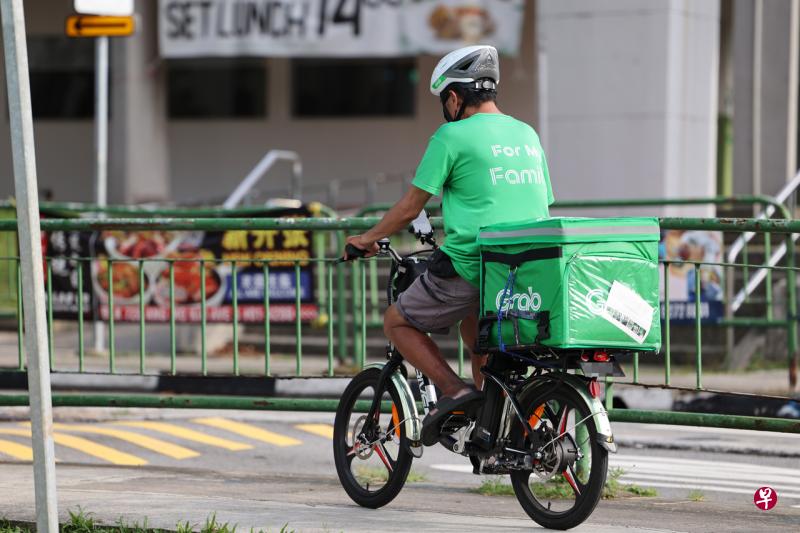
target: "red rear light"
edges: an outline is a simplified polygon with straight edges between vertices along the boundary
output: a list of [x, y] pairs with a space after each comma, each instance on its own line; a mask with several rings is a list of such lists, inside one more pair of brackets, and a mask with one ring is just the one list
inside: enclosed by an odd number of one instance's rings
[[600, 386], [596, 379], [597, 378], [592, 378], [588, 385], [588, 389], [590, 394], [593, 398], [598, 398], [600, 394]]
[[580, 357], [581, 361], [586, 362], [590, 361], [589, 360], [589, 358], [588, 354], [584, 353], [582, 353]]
[[609, 356], [606, 352], [602, 351], [596, 351], [593, 356], [593, 360], [597, 362], [605, 362], [609, 360]]

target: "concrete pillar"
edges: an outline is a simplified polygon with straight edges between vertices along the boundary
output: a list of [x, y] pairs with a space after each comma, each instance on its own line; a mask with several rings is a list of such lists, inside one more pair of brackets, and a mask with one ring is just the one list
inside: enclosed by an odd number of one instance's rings
[[[714, 195], [716, 187], [716, 149], [719, 30], [719, 3], [678, 0], [645, 3], [616, 0], [597, 2], [540, 0], [537, 21], [538, 44], [544, 60], [543, 89], [548, 101], [542, 103], [542, 120], [548, 135], [546, 149], [556, 198], [570, 199], [603, 198], [680, 197]], [[705, 216], [713, 211], [707, 207], [644, 209], [649, 214]]]
[[800, 0], [734, 0], [734, 186], [734, 192], [742, 194], [761, 194], [774, 195], [797, 172], [798, 24]]
[[151, 0], [136, 0], [137, 23], [136, 34], [132, 37], [112, 40], [111, 68], [111, 111], [109, 198], [109, 203], [135, 203], [169, 200], [170, 194], [169, 157], [166, 100], [165, 68], [159, 57], [157, 41], [157, 12], [158, 2]]

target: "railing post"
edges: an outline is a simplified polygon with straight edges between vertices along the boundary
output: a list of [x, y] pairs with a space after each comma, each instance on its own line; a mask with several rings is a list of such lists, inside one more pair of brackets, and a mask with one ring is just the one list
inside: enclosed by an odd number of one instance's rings
[[[145, 306], [144, 287], [145, 283], [144, 268], [144, 261], [140, 259], [138, 262], [138, 272], [139, 288], [138, 292], [139, 308], [139, 333], [140, 337], [139, 341], [140, 347], [139, 355], [140, 359], [139, 366], [139, 370], [140, 374], [145, 374], [146, 343], [145, 320]], [[201, 283], [204, 284], [204, 279], [201, 277]]]
[[702, 311], [701, 306], [701, 293], [700, 266], [695, 263], [694, 268], [695, 278], [694, 282], [695, 296], [695, 311], [696, 341], [696, 389], [702, 389], [702, 347], [701, 324], [701, 315]]
[[328, 376], [333, 378], [334, 372], [334, 346], [333, 333], [334, 335], [333, 324], [333, 265], [329, 264], [327, 270], [327, 279], [328, 295], [327, 306], [328, 320], [327, 327], [328, 349]]
[[795, 270], [796, 262], [796, 256], [794, 243], [792, 238], [792, 234], [787, 234], [786, 240], [787, 252], [787, 265], [789, 268], [787, 271], [788, 309], [787, 326], [787, 353], [789, 373], [789, 385], [790, 391], [794, 390], [797, 384], [797, 350], [798, 346], [797, 323], [797, 295], [796, 278], [797, 274]]
[[353, 343], [353, 361], [355, 366], [358, 367], [360, 358], [362, 337], [361, 339], [361, 329], [359, 320], [361, 317], [359, 310], [359, 306], [361, 301], [360, 291], [361, 285], [361, 279], [359, 266], [357, 261], [352, 261], [352, 277], [351, 281], [352, 289], [351, 293], [352, 301], [352, 311]]
[[[347, 312], [345, 271], [344, 264], [338, 262], [336, 268], [336, 284], [337, 306], [336, 314], [337, 326], [337, 350], [339, 359], [343, 362], [346, 358], [347, 348], [347, 331], [346, 316]], [[344, 233], [340, 231], [337, 232], [339, 244], [344, 242]]]
[[[363, 368], [366, 364], [367, 342], [367, 330], [366, 307], [366, 266], [363, 260], [361, 261], [360, 276], [360, 329], [361, 349], [359, 358], [360, 360], [359, 368]], [[374, 257], [371, 261], [375, 261]]]
[[296, 344], [296, 376], [300, 376], [302, 373], [302, 328], [301, 285], [301, 272], [299, 262], [295, 261], [294, 267], [295, 287], [295, 322]]
[[670, 385], [671, 377], [671, 370], [670, 321], [670, 304], [669, 300], [670, 296], [669, 291], [669, 263], [664, 261], [664, 304], [665, 308], [664, 329], [664, 350], [665, 356], [664, 361], [665, 383], [666, 387]]
[[614, 393], [613, 378], [612, 376], [605, 376], [605, 409], [610, 412], [613, 408], [613, 397]]

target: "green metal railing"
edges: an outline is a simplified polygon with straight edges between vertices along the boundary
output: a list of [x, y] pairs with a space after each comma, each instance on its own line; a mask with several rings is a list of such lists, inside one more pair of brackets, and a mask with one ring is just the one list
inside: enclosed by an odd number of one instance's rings
[[[329, 318], [323, 325], [326, 347], [322, 365], [311, 371], [304, 350], [304, 333], [312, 326], [302, 319], [300, 295], [295, 296], [293, 370], [286, 373], [299, 376], [334, 375], [336, 361], [351, 360], [358, 369], [367, 361], [367, 334], [371, 316], [368, 306], [367, 274], [374, 261], [359, 261], [349, 265], [335, 264], [333, 259], [315, 258], [310, 260], [324, 280], [325, 296], [319, 307]], [[372, 227], [379, 219], [370, 217], [346, 219], [317, 218], [305, 219], [241, 218], [210, 219], [194, 218], [153, 219], [143, 218], [107, 219], [44, 219], [41, 224], [44, 231], [145, 230], [173, 231], [281, 229], [310, 230], [329, 234], [334, 241], [342, 242], [343, 231], [359, 232]], [[164, 370], [173, 376], [184, 372], [178, 362], [192, 361], [200, 375], [209, 375], [211, 370], [205, 341], [208, 322], [205, 291], [199, 303], [202, 346], [195, 358], [179, 356], [175, 339], [180, 323], [176, 320], [175, 283], [175, 265], [184, 262], [197, 262], [202, 273], [210, 259], [111, 259], [106, 272], [108, 287], [114, 287], [113, 271], [122, 264], [133, 265], [139, 280], [137, 304], [140, 312], [138, 328], [139, 349], [134, 358], [135, 368], [125, 369], [126, 373], [145, 374], [155, 369], [150, 360], [155, 356], [147, 352], [147, 328], [154, 326], [146, 321], [143, 307], [144, 272], [149, 261], [168, 265], [169, 347]], [[253, 405], [239, 408], [277, 408], [281, 405], [323, 410], [334, 407], [335, 403], [313, 400], [252, 400], [227, 398], [186, 400], [157, 397], [91, 396], [82, 395], [78, 397], [54, 395], [55, 405], [107, 405], [234, 406]], [[786, 316], [754, 317], [723, 321], [720, 326], [729, 327], [745, 325], [769, 328], [784, 328], [787, 333], [787, 359], [790, 365], [796, 364], [797, 338], [797, 305], [795, 281], [795, 258], [791, 244], [785, 264], [771, 267], [776, 276], [786, 277]], [[789, 242], [792, 233], [800, 233], [800, 221], [783, 220], [663, 218], [660, 226], [665, 229], [710, 230], [739, 233], [746, 231], [775, 235], [780, 234]], [[639, 354], [633, 356], [631, 385], [639, 386], [681, 388], [697, 391], [707, 391], [703, 384], [703, 352], [700, 291], [695, 286], [695, 378], [693, 387], [674, 387], [672, 372], [672, 349], [670, 320], [664, 322], [664, 380], [645, 384], [640, 378]], [[61, 361], [53, 316], [51, 283], [47, 283], [50, 353], [54, 371], [97, 372], [88, 363], [84, 344], [83, 319], [78, 320], [77, 362], [71, 369]], [[612, 419], [712, 425], [724, 425], [720, 418], [710, 415], [610, 410]], [[270, 322], [269, 305], [271, 299], [269, 284], [265, 283], [263, 295], [264, 319], [261, 325], [264, 342], [258, 365], [258, 375], [275, 375], [276, 354], [271, 347], [275, 325]], [[239, 305], [234, 274], [232, 297], [231, 351], [226, 374], [236, 376], [251, 372], [251, 367], [243, 368], [240, 350]], [[108, 302], [109, 312], [107, 324], [109, 342], [105, 373], [121, 372], [121, 357], [116, 348], [118, 325], [114, 317], [117, 303], [111, 289]], [[736, 427], [800, 432], [797, 422], [776, 420], [758, 424], [747, 417], [725, 417], [725, 425], [736, 419]], [[677, 261], [662, 264], [665, 274], [672, 268], [694, 268], [696, 275], [706, 263]], [[24, 358], [21, 333], [17, 339], [17, 357], [8, 370], [24, 370]], [[463, 342], [459, 344], [457, 365], [461, 374], [465, 371]], [[0, 396], [0, 405], [21, 402], [22, 395]], [[15, 231], [15, 220], [0, 220], [0, 231]], [[268, 276], [272, 260], [266, 258], [255, 263]], [[747, 263], [716, 263], [724, 269], [747, 268]], [[612, 408], [614, 383], [608, 379], [606, 400]], [[18, 260], [14, 256], [0, 259], [11, 264], [19, 277]], [[356, 312], [348, 310], [346, 294], [348, 285], [351, 293], [349, 299]], [[298, 259], [292, 263], [297, 281], [301, 263]], [[238, 270], [237, 260], [227, 260], [233, 272]], [[81, 287], [90, 282], [79, 273], [78, 282]], [[669, 289], [666, 285], [666, 312], [669, 317]], [[67, 258], [78, 263], [92, 258]], [[441, 228], [441, 219], [434, 218], [433, 225]], [[51, 270], [53, 258], [49, 258], [47, 268]]]
[[[732, 208], [736, 206], [747, 206], [755, 208], [773, 207], [777, 218], [788, 220], [792, 218], [789, 209], [775, 198], [764, 195], [738, 195], [729, 196], [678, 198], [609, 199], [595, 200], [563, 200], [554, 202], [551, 206], [552, 210], [565, 209], [593, 209], [683, 206], [711, 206]], [[377, 294], [379, 274], [376, 263], [370, 263], [368, 284], [370, 289], [369, 303], [372, 309], [369, 313], [371, 327], [377, 327], [381, 325], [379, 301]], [[742, 254], [744, 287], [750, 282], [752, 270], [762, 265], [752, 265], [748, 262], [751, 255], [749, 240], [743, 242]], [[768, 319], [772, 318], [772, 303], [774, 299], [772, 271], [767, 269], [765, 284], [765, 296]], [[392, 207], [392, 203], [376, 203], [364, 207], [356, 213], [357, 217], [370, 216], [383, 213]], [[772, 254], [772, 240], [771, 233], [763, 233], [763, 255], [769, 259]], [[439, 212], [441, 207], [440, 203], [430, 203], [425, 208], [430, 212]], [[730, 301], [733, 297], [732, 291], [733, 285], [726, 284], [726, 300]], [[414, 241], [405, 236], [405, 244]]]
[[[791, 215], [787, 207], [772, 197], [764, 195], [737, 195], [733, 196], [699, 197], [685, 198], [603, 199], [579, 200], [565, 200], [555, 201], [549, 208], [554, 209], [573, 208], [582, 209], [615, 208], [655, 207], [676, 206], [696, 206], [703, 205], [726, 206], [742, 205], [763, 207], [772, 206], [778, 211], [780, 218], [789, 219]], [[390, 203], [376, 203], [364, 207], [356, 213], [356, 217], [372, 216], [387, 211], [394, 205]], [[426, 209], [437, 211], [441, 208], [440, 203], [435, 202], [427, 204]]]

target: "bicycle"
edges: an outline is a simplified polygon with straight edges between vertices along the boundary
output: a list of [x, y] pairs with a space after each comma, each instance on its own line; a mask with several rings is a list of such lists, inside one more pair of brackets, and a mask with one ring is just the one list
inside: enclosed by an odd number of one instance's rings
[[[602, 350], [557, 351], [543, 347], [525, 354], [491, 351], [483, 369], [485, 402], [473, 413], [455, 412], [442, 425], [439, 442], [452, 452], [470, 458], [474, 474], [509, 475], [514, 492], [523, 509], [537, 524], [554, 529], [569, 529], [587, 520], [601, 497], [608, 469], [608, 452], [617, 452], [607, 415], [601, 401], [597, 376], [622, 374], [614, 356]], [[362, 507], [379, 508], [394, 500], [404, 485], [414, 458], [422, 457], [423, 447], [420, 442], [421, 420], [437, 403], [437, 391], [427, 376], [415, 370], [423, 414], [419, 415], [418, 406], [408, 382], [402, 355], [389, 343], [386, 362], [369, 364], [347, 385], [336, 411], [333, 440], [334, 459], [340, 482], [351, 499]], [[379, 255], [388, 255], [392, 262], [386, 297], [389, 304], [425, 270], [426, 253], [437, 248], [430, 225], [412, 232], [433, 248], [402, 257], [390, 245], [389, 238], [379, 241]], [[363, 251], [348, 245], [347, 258], [363, 257]], [[584, 375], [568, 371], [581, 369]]]

